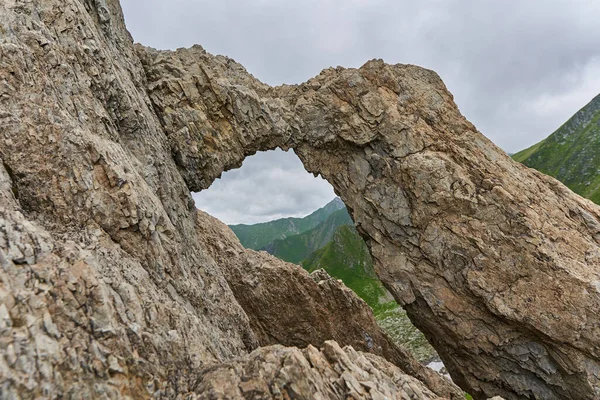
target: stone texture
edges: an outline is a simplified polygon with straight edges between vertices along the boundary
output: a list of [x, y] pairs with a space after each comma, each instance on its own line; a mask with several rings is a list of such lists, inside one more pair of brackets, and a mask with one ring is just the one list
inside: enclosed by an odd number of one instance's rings
[[[117, 0], [6, 0], [0, 6], [0, 398], [174, 398], [192, 394], [205, 369], [245, 355], [259, 345], [247, 315], [234, 296], [219, 265], [210, 255], [197, 229], [196, 208], [175, 159], [171, 143], [147, 93], [145, 72], [125, 28]], [[372, 368], [370, 380], [389, 388], [388, 379]], [[305, 377], [291, 374], [290, 379], [299, 380]]]
[[[370, 246], [378, 275], [438, 350], [454, 380], [478, 399], [498, 394], [506, 398], [591, 399], [600, 396], [599, 250], [600, 212], [591, 202], [581, 199], [554, 180], [514, 163], [464, 119], [437, 74], [417, 67], [372, 61], [359, 69], [329, 69], [302, 85], [272, 88], [259, 82], [232, 60], [208, 54], [199, 46], [170, 53], [132, 45], [117, 0], [6, 0], [0, 3], [0, 340], [0, 398], [117, 398], [174, 397], [226, 384], [210, 377], [210, 372], [246, 368], [249, 377], [280, 363], [266, 360], [270, 352], [295, 359], [286, 382], [318, 382], [324, 397], [342, 398], [348, 390], [360, 391], [352, 373], [337, 372], [347, 385], [331, 381], [326, 371], [309, 374], [297, 348], [260, 349], [246, 358], [265, 336], [237, 301], [222, 269], [203, 243], [190, 190], [206, 189], [223, 171], [240, 165], [245, 157], [259, 150], [293, 147], [308, 170], [329, 180], [347, 205], [359, 230]], [[377, 391], [401, 394], [410, 377], [388, 378], [402, 371], [372, 354], [351, 356], [352, 363], [369, 373]], [[231, 390], [246, 390], [249, 386], [232, 380]], [[250, 252], [260, 266], [271, 263]]]
[[121, 396], [145, 397], [164, 386], [185, 390], [195, 379], [192, 372], [207, 364], [234, 358], [258, 346], [245, 313], [236, 301], [216, 263], [198, 245], [192, 199], [173, 162], [162, 130], [143, 88], [143, 71], [124, 27], [118, 3], [98, 1], [7, 1], [0, 3], [0, 172], [0, 301], [1, 327], [0, 397], [79, 396], [115, 398]]
[[307, 170], [328, 180], [348, 207], [358, 229], [370, 247], [379, 277], [438, 351], [455, 382], [479, 399], [498, 394], [507, 398], [588, 399], [600, 397], [600, 329], [599, 252], [600, 212], [594, 204], [577, 196], [555, 180], [517, 164], [479, 132], [461, 114], [436, 73], [409, 65], [387, 65], [375, 59], [359, 69], [330, 68], [304, 84], [271, 88], [257, 81], [231, 59], [206, 53], [200, 46], [167, 53], [137, 46], [146, 72], [150, 96], [162, 123], [182, 176], [192, 190], [204, 189], [226, 169], [239, 166], [245, 157], [259, 150], [294, 148]]
[[443, 399], [432, 392], [419, 381], [398, 371], [394, 365], [370, 354], [358, 352], [349, 346], [342, 349], [336, 342], [326, 341], [321, 351], [310, 345], [306, 349], [288, 348], [276, 345], [259, 349], [240, 360], [236, 360], [205, 370], [195, 390], [205, 399], [328, 399], [332, 398], [347, 399], [403, 399]]
[[258, 252], [244, 248], [229, 227], [202, 211], [197, 212], [197, 226], [203, 245], [221, 268], [237, 300], [249, 317], [251, 327], [261, 346], [278, 344], [303, 348], [310, 345], [320, 347], [328, 340], [334, 340], [342, 346], [350, 346], [357, 350], [378, 355], [393, 363], [404, 373], [420, 380], [437, 395], [458, 400], [464, 399], [463, 391], [430, 369], [423, 366], [405, 349], [397, 346], [378, 325], [369, 306], [340, 281], [331, 277], [322, 269], [310, 274], [297, 265], [281, 261], [265, 252]]

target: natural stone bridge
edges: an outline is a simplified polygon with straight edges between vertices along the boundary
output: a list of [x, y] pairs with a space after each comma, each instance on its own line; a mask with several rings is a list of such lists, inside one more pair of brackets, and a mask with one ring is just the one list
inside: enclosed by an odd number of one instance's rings
[[[219, 374], [201, 368], [241, 356], [264, 341], [254, 322], [259, 318], [244, 307], [244, 286], [237, 286], [226, 259], [251, 266], [272, 262], [239, 248], [219, 229], [206, 233], [219, 224], [197, 214], [189, 192], [205, 189], [225, 170], [240, 166], [245, 157], [261, 150], [293, 148], [307, 170], [328, 180], [345, 203], [371, 251], [379, 277], [440, 354], [454, 381], [476, 398], [596, 399], [600, 393], [600, 209], [554, 180], [512, 161], [462, 116], [437, 74], [419, 67], [371, 61], [359, 69], [328, 69], [302, 85], [272, 87], [262, 84], [231, 59], [206, 53], [200, 46], [171, 52], [132, 46], [117, 0], [10, 0], [0, 5], [0, 232], [1, 291], [0, 331], [5, 359], [0, 365], [0, 378], [7, 393], [37, 394], [34, 382], [41, 382], [39, 393], [64, 394], [101, 387], [110, 398], [156, 391], [168, 396], [210, 386], [207, 377]], [[352, 352], [349, 360], [328, 344], [331, 364], [364, 363]], [[293, 359], [318, 357], [313, 353], [281, 348], [274, 353]], [[270, 363], [267, 353], [246, 362]], [[424, 381], [423, 373], [404, 371]]]
[[321, 175], [331, 183], [350, 210], [357, 227], [371, 249], [378, 275], [418, 328], [423, 331], [439, 353], [455, 381], [470, 392], [542, 398], [592, 398], [598, 395], [599, 318], [598, 263], [598, 207], [576, 196], [558, 182], [514, 162], [464, 119], [436, 73], [409, 65], [389, 65], [373, 60], [359, 69], [329, 69], [302, 85], [271, 88], [257, 81], [232, 60], [207, 54], [200, 47], [172, 52], [159, 52], [138, 46], [155, 110], [161, 119], [181, 173], [192, 190], [206, 189], [223, 171], [240, 165], [245, 157], [260, 150], [293, 148], [310, 172]]

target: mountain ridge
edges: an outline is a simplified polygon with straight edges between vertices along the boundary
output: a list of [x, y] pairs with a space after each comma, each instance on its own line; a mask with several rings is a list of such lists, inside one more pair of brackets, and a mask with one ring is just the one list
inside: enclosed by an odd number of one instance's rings
[[353, 221], [345, 207], [331, 213], [325, 220], [313, 228], [299, 234], [289, 236], [283, 239], [277, 239], [268, 245], [261, 249], [285, 261], [291, 262], [300, 265], [302, 261], [312, 253], [326, 245], [330, 242], [338, 227], [345, 225], [353, 225]]
[[597, 95], [548, 137], [537, 143], [513, 155], [513, 159], [539, 171], [556, 178], [575, 192], [600, 204], [600, 95]]
[[255, 250], [259, 250], [267, 246], [275, 240], [280, 239], [284, 239], [289, 236], [300, 234], [315, 227], [325, 220], [331, 213], [345, 207], [340, 198], [336, 197], [324, 206], [318, 209], [304, 217], [293, 217], [283, 218], [256, 224], [240, 224], [228, 225], [232, 229], [244, 247]]

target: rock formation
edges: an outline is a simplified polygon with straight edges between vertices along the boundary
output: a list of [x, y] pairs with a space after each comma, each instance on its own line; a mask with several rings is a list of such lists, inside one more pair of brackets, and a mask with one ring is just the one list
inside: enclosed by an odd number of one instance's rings
[[[202, 397], [270, 395], [298, 393], [292, 384], [314, 384], [324, 397], [339, 398], [356, 393], [373, 398], [381, 395], [435, 398], [433, 394], [381, 357], [324, 342], [322, 350], [275, 347], [255, 349], [267, 337], [236, 298], [230, 273], [215, 260], [198, 223], [191, 192], [207, 188], [223, 171], [240, 165], [245, 157], [259, 150], [294, 148], [307, 169], [326, 178], [345, 202], [374, 257], [376, 273], [441, 355], [453, 379], [477, 399], [500, 394], [506, 398], [589, 399], [600, 397], [600, 209], [577, 196], [555, 180], [517, 164], [479, 133], [461, 114], [437, 74], [419, 67], [371, 61], [359, 69], [329, 69], [302, 85], [273, 87], [262, 84], [229, 58], [207, 54], [200, 46], [171, 52], [132, 46], [117, 0], [5, 0], [0, 5], [0, 261], [0, 396], [10, 398], [55, 397], [171, 397], [195, 392]], [[271, 261], [254, 252], [242, 255], [266, 269]], [[231, 377], [238, 370], [242, 379]]]
[[323, 351], [319, 351], [311, 345], [303, 350], [278, 346], [260, 348], [243, 359], [232, 363], [226, 363], [202, 372], [202, 377], [195, 390], [206, 398], [222, 399], [253, 398], [305, 398], [316, 399], [320, 398], [361, 399], [365, 398], [382, 399], [443, 399], [433, 393], [419, 381], [409, 376], [400, 374], [392, 364], [370, 354], [357, 352], [352, 347], [341, 349], [336, 342], [327, 342], [324, 345]]
[[271, 88], [256, 80], [231, 59], [206, 53], [201, 47], [167, 52], [136, 47], [145, 68], [150, 96], [167, 135], [178, 167], [191, 190], [203, 190], [225, 170], [239, 166], [245, 157], [259, 150], [293, 148], [308, 170], [327, 179], [348, 207], [358, 229], [370, 247], [379, 277], [438, 351], [455, 382], [479, 399], [487, 396], [588, 399], [600, 396], [599, 292], [599, 210], [594, 204], [573, 194], [558, 181], [517, 164], [473, 127], [461, 114], [436, 73], [409, 65], [387, 65], [380, 61], [371, 61], [359, 69], [329, 69], [302, 85]]
[[192, 199], [171, 157], [169, 147], [144, 90], [143, 71], [122, 22], [121, 10], [115, 1], [3, 1], [0, 5], [0, 178], [2, 193], [0, 197], [0, 331], [1, 339], [0, 376], [1, 398], [66, 397], [146, 397], [164, 384], [184, 392], [197, 380], [193, 372], [209, 363], [234, 358], [258, 346], [245, 312], [238, 304], [217, 265], [198, 244]]
[[[0, 217], [0, 397], [5, 398], [121, 398], [174, 397], [196, 391], [197, 383], [232, 386], [238, 383], [212, 381], [204, 368], [218, 368], [224, 362], [244, 364], [243, 356], [260, 344], [246, 314], [236, 299], [197, 227], [196, 208], [172, 156], [170, 144], [147, 96], [144, 73], [122, 21], [117, 1], [34, 1], [11, 1], [0, 3]], [[331, 367], [354, 383], [362, 380], [367, 397], [376, 398], [368, 384], [398, 393], [412, 393], [388, 380], [399, 375], [403, 381], [414, 381], [398, 368], [385, 364], [384, 376], [373, 366], [359, 377], [352, 362], [343, 366], [351, 369], [344, 376], [333, 359]], [[444, 381], [414, 364], [414, 372], [443, 389]], [[287, 377], [292, 380], [304, 379], [303, 370], [292, 368]], [[339, 398], [345, 391], [339, 387], [323, 394]], [[445, 383], [447, 397], [458, 392], [451, 384]], [[274, 354], [268, 359], [285, 361], [287, 356]], [[415, 361], [408, 358], [402, 362], [411, 367]], [[299, 352], [289, 348], [284, 354]], [[261, 354], [275, 353], [267, 348]], [[347, 300], [357, 302], [349, 293]], [[420, 384], [423, 393], [430, 393]]]
[[303, 348], [310, 345], [322, 347], [331, 339], [354, 349], [378, 355], [392, 362], [407, 374], [420, 380], [433, 392], [440, 396], [459, 400], [464, 398], [463, 392], [443, 377], [418, 363], [405, 349], [398, 347], [378, 325], [369, 306], [353, 292], [337, 280], [332, 278], [324, 270], [318, 270], [310, 274], [295, 264], [284, 262], [266, 253], [245, 249], [234, 234], [225, 224], [199, 210], [197, 214], [198, 231], [204, 247], [221, 268], [237, 300], [249, 317], [252, 330], [256, 335], [261, 346], [278, 344]]

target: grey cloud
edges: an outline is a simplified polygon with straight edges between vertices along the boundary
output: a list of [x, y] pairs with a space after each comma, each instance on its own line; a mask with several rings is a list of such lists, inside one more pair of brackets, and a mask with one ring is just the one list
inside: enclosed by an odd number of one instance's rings
[[[340, 65], [358, 67], [370, 58], [382, 58], [388, 62], [417, 64], [437, 71], [454, 94], [461, 109], [489, 138], [508, 151], [516, 151], [544, 138], [600, 91], [600, 81], [591, 77], [600, 73], [600, 50], [597, 39], [600, 35], [600, 2], [589, 0], [527, 0], [523, 1], [459, 0], [424, 0], [419, 2], [404, 0], [309, 0], [299, 1], [275, 0], [249, 1], [239, 0], [203, 1], [179, 0], [167, 2], [156, 0], [123, 0], [125, 12], [134, 39], [161, 48], [172, 48], [200, 43], [210, 51], [234, 57], [259, 78], [271, 84], [302, 82], [326, 67]], [[541, 98], [574, 97], [578, 100], [552, 110], [537, 109]]]
[[321, 178], [315, 178], [305, 170], [297, 156], [292, 151], [286, 152], [276, 150], [257, 154], [246, 159], [241, 168], [225, 172], [221, 179], [216, 180], [210, 188], [194, 195], [197, 207], [229, 224], [242, 223], [255, 223], [290, 216], [304, 216], [332, 200], [335, 196], [331, 185]]
[[461, 110], [485, 135], [509, 152], [518, 151], [546, 137], [574, 113], [600, 92], [600, 23], [600, 2], [593, 0], [420, 0], [262, 0], [258, 1], [236, 0], [122, 0], [128, 25], [136, 41], [159, 48], [176, 48], [199, 43], [212, 53], [228, 55], [241, 63], [258, 78], [272, 85], [302, 82], [331, 66], [358, 67], [371, 58], [381, 58], [390, 63], [411, 63], [435, 70], [447, 84]]

